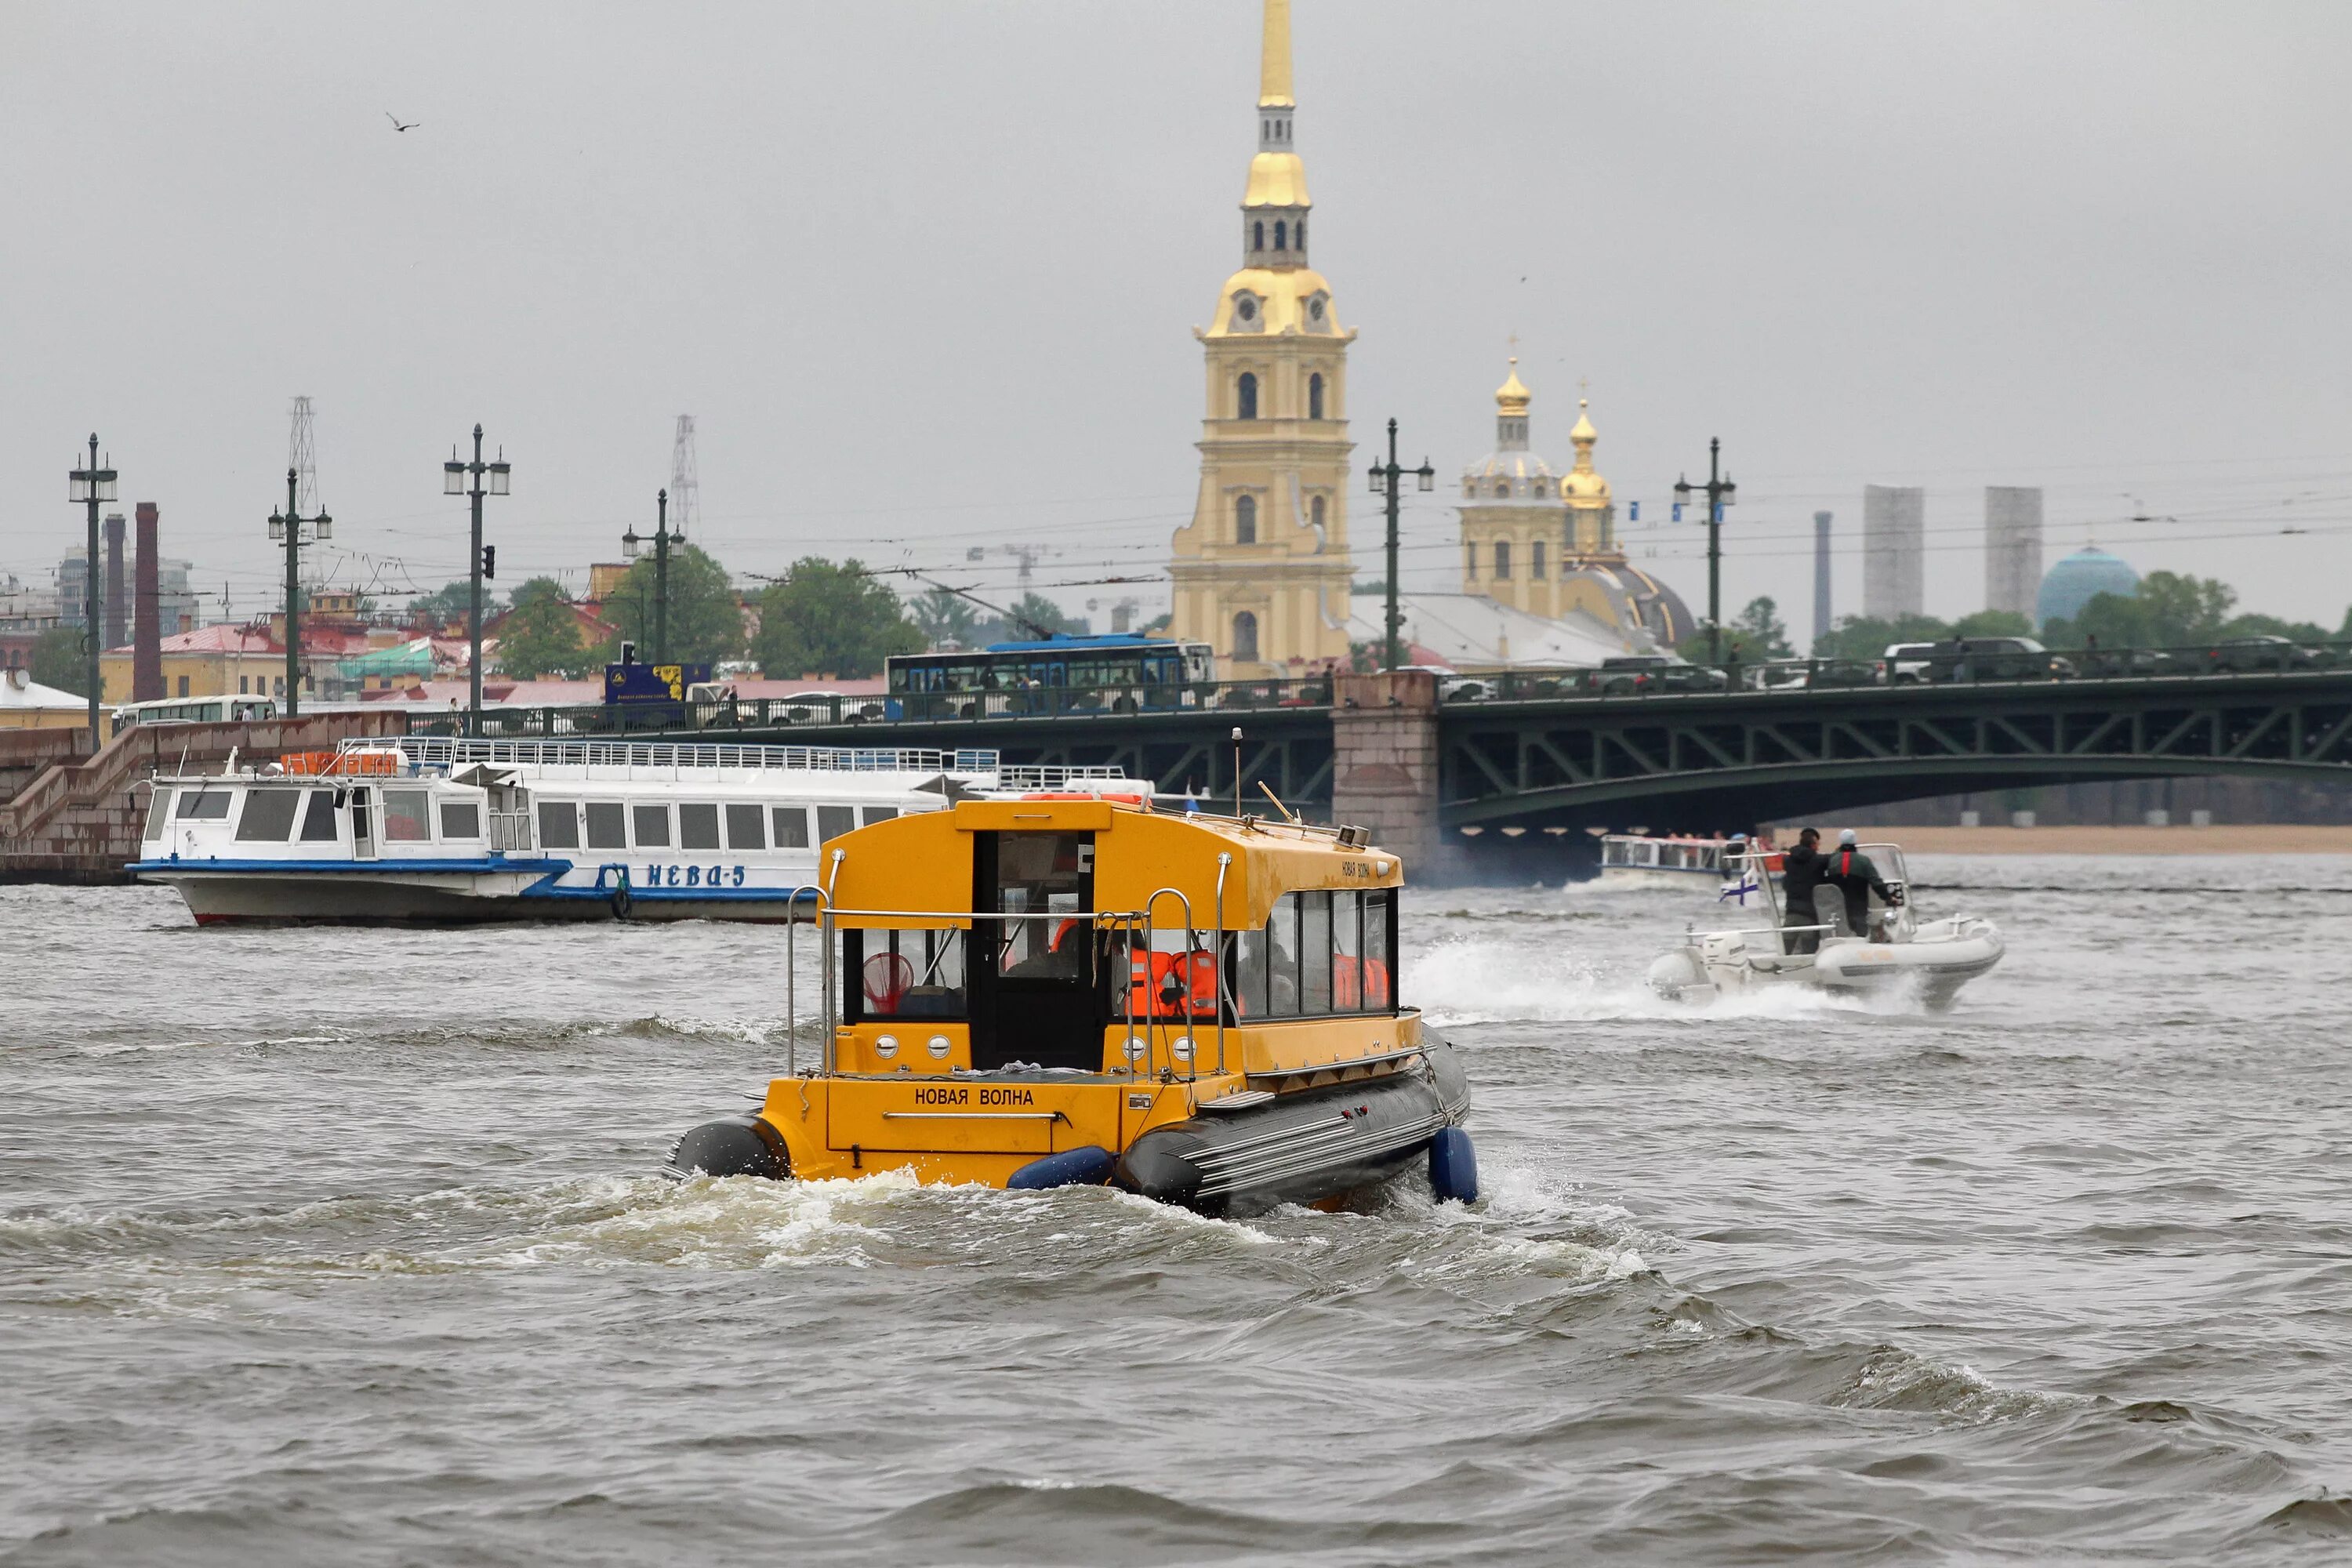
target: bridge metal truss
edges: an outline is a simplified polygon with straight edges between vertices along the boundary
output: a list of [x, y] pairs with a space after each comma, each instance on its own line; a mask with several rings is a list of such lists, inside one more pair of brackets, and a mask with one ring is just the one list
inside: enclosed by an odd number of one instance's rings
[[1517, 819], [1588, 825], [1673, 820], [1740, 822], [1939, 794], [2114, 779], [2221, 773], [2352, 782], [2352, 672], [2325, 671], [2200, 678], [1655, 697], [1602, 701], [1497, 703], [1446, 707], [1441, 718], [1441, 815], [1448, 827]]
[[1162, 794], [1181, 795], [1189, 788], [1205, 798], [1232, 802], [1234, 784], [1234, 728], [1242, 729], [1241, 768], [1244, 810], [1272, 811], [1258, 788], [1261, 782], [1294, 808], [1308, 805], [1320, 813], [1331, 800], [1334, 742], [1328, 706], [1113, 715], [1078, 714], [929, 722], [910, 720], [878, 725], [824, 727], [799, 725], [770, 734], [750, 728], [728, 733], [729, 741], [846, 746], [871, 745], [882, 735], [893, 745], [995, 749], [1006, 764], [1119, 765], [1131, 776], [1151, 780]]

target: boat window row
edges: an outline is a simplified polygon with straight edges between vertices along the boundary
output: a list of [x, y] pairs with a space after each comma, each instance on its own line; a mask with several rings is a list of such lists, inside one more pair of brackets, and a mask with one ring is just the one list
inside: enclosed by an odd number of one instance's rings
[[900, 814], [893, 805], [793, 805], [742, 803], [577, 801], [541, 799], [537, 803], [539, 842], [543, 849], [625, 850], [631, 848], [763, 852], [769, 849], [801, 849]]
[[[1212, 931], [1154, 928], [1147, 944], [1127, 929], [1098, 926], [1075, 914], [1064, 921], [1010, 921], [979, 938], [990, 972], [1012, 979], [1064, 979], [1096, 990], [1105, 1024], [1123, 1019], [1213, 1022], [1218, 1015], [1219, 950], [1233, 1023], [1394, 1013], [1397, 906], [1394, 889], [1295, 892], [1282, 897], [1264, 928], [1228, 934], [1221, 945]], [[965, 931], [852, 929], [843, 931], [847, 1021], [885, 1017], [965, 1018], [969, 1008]]]

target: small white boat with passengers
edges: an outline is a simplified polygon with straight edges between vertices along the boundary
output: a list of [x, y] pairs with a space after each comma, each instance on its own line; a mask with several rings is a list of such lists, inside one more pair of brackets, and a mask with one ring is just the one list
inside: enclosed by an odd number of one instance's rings
[[1811, 923], [1791, 923], [1782, 909], [1780, 889], [1769, 876], [1755, 876], [1749, 883], [1766, 923], [1717, 931], [1686, 930], [1683, 943], [1656, 959], [1647, 975], [1652, 987], [1666, 999], [1703, 1004], [1723, 994], [1797, 985], [1845, 993], [1878, 994], [1915, 985], [1925, 1006], [1937, 1012], [1950, 1007], [1961, 984], [1993, 969], [2006, 950], [1995, 924], [1985, 918], [1960, 915], [1932, 921], [1919, 920], [1910, 895], [1911, 880], [1899, 846], [1872, 843], [1859, 847], [1872, 858], [1895, 902], [1870, 891], [1865, 931], [1853, 931], [1843, 891], [1829, 884], [1815, 889]]
[[589, 741], [539, 742], [416, 737], [346, 740], [338, 748], [203, 775], [155, 777], [135, 879], [175, 887], [200, 924], [239, 922], [394, 923], [635, 919], [774, 921], [807, 917], [821, 843], [880, 820], [951, 807], [958, 800], [1038, 791], [1143, 798], [1152, 786], [1113, 767], [1003, 766], [997, 752]]

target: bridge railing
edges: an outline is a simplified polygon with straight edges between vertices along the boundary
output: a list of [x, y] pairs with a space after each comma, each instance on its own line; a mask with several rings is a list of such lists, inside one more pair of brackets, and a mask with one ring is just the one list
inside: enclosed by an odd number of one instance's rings
[[1924, 647], [1891, 659], [1800, 658], [1731, 662], [1720, 667], [1671, 663], [1643, 668], [1570, 668], [1465, 674], [1440, 679], [1440, 698], [1447, 703], [1665, 696], [1738, 690], [1760, 692], [2088, 680], [2233, 677], [2352, 669], [2352, 640], [2302, 644], [2282, 639], [2245, 637], [2179, 647], [2032, 650], [1970, 646], [1958, 640]]
[[[1958, 641], [1893, 659], [1797, 658], [1708, 666], [1675, 663], [1638, 668], [1571, 667], [1443, 676], [1437, 687], [1444, 704], [1672, 697], [1737, 690], [1759, 693], [2115, 679], [2245, 677], [2352, 668], [2352, 640], [2308, 644], [2242, 637], [2173, 647], [2075, 648], [2033, 652], [1993, 647], [1962, 651]], [[1280, 679], [905, 693], [814, 693], [776, 699], [565, 707], [494, 707], [484, 710], [482, 733], [489, 738], [558, 739], [701, 731], [827, 730], [866, 724], [942, 724], [1032, 719], [1080, 720], [1158, 714], [1200, 714], [1329, 708], [1334, 700], [1330, 677]], [[409, 733], [462, 734], [466, 716], [452, 710], [409, 714]]]
[[[484, 710], [481, 733], [499, 739], [564, 739], [647, 732], [811, 730], [898, 722], [940, 723], [1013, 719], [1084, 719], [1133, 715], [1328, 708], [1332, 702], [1332, 682], [1327, 676], [1303, 679], [1090, 688], [1045, 686], [1010, 689], [875, 694], [814, 694], [776, 699], [733, 699], [691, 703], [636, 703], [572, 707], [494, 707]], [[408, 718], [410, 734], [463, 734], [465, 714], [454, 710], [415, 713]]]

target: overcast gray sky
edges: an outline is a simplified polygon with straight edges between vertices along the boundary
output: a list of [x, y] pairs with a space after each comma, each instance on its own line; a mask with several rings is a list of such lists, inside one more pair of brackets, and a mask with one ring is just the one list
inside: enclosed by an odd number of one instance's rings
[[[1011, 563], [961, 563], [972, 544], [1048, 544], [1041, 582], [1158, 573], [1194, 497], [1201, 373], [1192, 334], [1238, 258], [1235, 210], [1255, 139], [1255, 0], [1178, 4], [11, 5], [1, 66], [0, 571], [44, 583], [82, 527], [63, 472], [94, 427], [123, 472], [122, 500], [161, 503], [168, 552], [257, 612], [276, 572], [263, 521], [281, 495], [290, 395], [316, 398], [320, 493], [338, 520], [336, 575], [397, 595], [463, 572], [464, 510], [440, 497], [437, 467], [477, 419], [515, 464], [513, 497], [488, 503], [503, 581], [607, 560], [668, 478], [673, 416], [698, 415], [706, 545], [737, 572], [774, 572], [808, 552], [941, 568], [986, 590], [1010, 584]], [[1387, 416], [1449, 477], [1488, 447], [1507, 336], [1519, 334], [1539, 450], [1564, 463], [1577, 380], [1589, 377], [1602, 471], [1648, 515], [1719, 434], [1740, 487], [1726, 597], [1773, 593], [1801, 628], [1810, 616], [1810, 513], [1838, 512], [1840, 609], [1858, 609], [1860, 489], [1868, 481], [1928, 486], [1929, 610], [1957, 615], [1981, 604], [1981, 486], [2047, 486], [2053, 560], [2087, 534], [2137, 563], [2225, 576], [2251, 606], [2336, 624], [2352, 594], [2352, 6], [2340, 4], [1462, 4], [1297, 0], [1297, 138], [1317, 201], [1316, 256], [1350, 326], [1353, 428], [1363, 458]], [[1443, 490], [1407, 514], [1409, 584], [1452, 584], [1454, 524]], [[1633, 546], [1695, 601], [1705, 584], [1692, 530], [1628, 527]], [[1364, 495], [1350, 518], [1359, 560], [1374, 571], [1378, 521]], [[1066, 602], [1165, 595], [1156, 586], [1055, 589]]]

